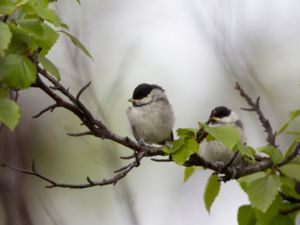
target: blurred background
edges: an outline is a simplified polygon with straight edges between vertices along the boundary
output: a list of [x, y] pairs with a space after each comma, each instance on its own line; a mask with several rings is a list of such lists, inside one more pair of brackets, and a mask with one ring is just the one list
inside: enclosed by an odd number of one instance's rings
[[[136, 85], [143, 82], [159, 84], [166, 90], [176, 116], [175, 129], [182, 127], [196, 127], [198, 121], [205, 121], [215, 106], [224, 105], [237, 111], [244, 123], [249, 145], [256, 147], [266, 145], [265, 136], [255, 114], [239, 110], [246, 104], [234, 89], [234, 84], [237, 80], [252, 97], [261, 96], [262, 108], [276, 130], [287, 119], [288, 113], [299, 106], [300, 87], [300, 2], [296, 0], [249, 1], [243, 0], [155, 0], [151, 1], [131, 0], [95, 0], [83, 1], [80, 6], [75, 1], [60, 1], [54, 5], [64, 22], [70, 26], [70, 32], [79, 38], [93, 55], [93, 61], [86, 57], [62, 36], [49, 55], [62, 74], [62, 83], [75, 93], [90, 80], [92, 84], [81, 99], [95, 115], [117, 134], [132, 137], [126, 117], [126, 111], [129, 105], [127, 101]], [[27, 225], [35, 224], [54, 225], [80, 225], [84, 224], [123, 225], [192, 225], [203, 224], [210, 225], [237, 224], [237, 208], [249, 201], [234, 180], [223, 185], [209, 215], [205, 209], [202, 196], [210, 171], [197, 171], [187, 183], [183, 183], [183, 168], [170, 163], [157, 163], [145, 158], [140, 167], [134, 170], [116, 185], [75, 190], [55, 188], [47, 189], [44, 182], [36, 178], [15, 173], [4, 169], [0, 171], [0, 224]], [[86, 175], [95, 180], [112, 177], [112, 171], [126, 163], [118, 157], [130, 154], [130, 150], [110, 142], [91, 137], [70, 138], [66, 133], [84, 131], [78, 119], [65, 110], [58, 109], [37, 119], [31, 119], [34, 115], [53, 102], [37, 88], [20, 93], [19, 101], [22, 107], [22, 120], [15, 133], [2, 129], [0, 137], [0, 156], [12, 165], [30, 169], [31, 160], [35, 158], [37, 170], [57, 181], [65, 183], [85, 183]], [[290, 136], [282, 136], [278, 141], [283, 151], [288, 145]]]

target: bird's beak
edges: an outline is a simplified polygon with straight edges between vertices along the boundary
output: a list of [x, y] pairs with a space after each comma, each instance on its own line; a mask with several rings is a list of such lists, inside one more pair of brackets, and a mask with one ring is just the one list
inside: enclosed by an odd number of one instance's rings
[[135, 102], [135, 100], [131, 98], [132, 99], [128, 99], [128, 102], [133, 102], [131, 103]]
[[218, 122], [220, 121], [220, 118], [216, 117], [212, 117], [208, 119], [210, 120], [207, 121], [207, 124]]

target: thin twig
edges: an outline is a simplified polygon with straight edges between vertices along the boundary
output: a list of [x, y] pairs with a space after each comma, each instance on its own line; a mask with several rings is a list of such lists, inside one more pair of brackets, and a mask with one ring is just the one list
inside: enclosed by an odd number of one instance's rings
[[128, 160], [136, 157], [135, 156], [133, 153], [132, 155], [128, 156], [120, 156], [120, 159]]
[[295, 147], [294, 149], [289, 156], [286, 157], [283, 161], [276, 165], [278, 166], [279, 166], [279, 167], [284, 165], [291, 161], [292, 160], [299, 154], [300, 148], [300, 142], [298, 142]]
[[94, 134], [90, 131], [85, 131], [87, 132], [75, 133], [68, 133], [66, 134], [72, 137], [76, 137], [89, 135], [93, 135]]
[[300, 199], [295, 198], [287, 195], [281, 192], [279, 192], [279, 194], [282, 198], [282, 199], [287, 201], [291, 203], [300, 203]]
[[249, 95], [245, 93], [245, 92], [239, 84], [239, 83], [236, 82], [236, 84], [235, 89], [239, 91], [240, 95], [244, 98], [250, 107], [251, 108], [240, 108], [247, 111], [255, 111], [258, 116], [261, 123], [264, 129], [267, 134], [267, 138], [266, 139], [269, 144], [275, 147], [277, 147], [276, 140], [276, 132], [273, 133], [273, 130], [271, 125], [269, 121], [264, 115], [260, 107], [260, 97], [257, 98], [255, 102], [252, 99]]
[[48, 111], [53, 112], [54, 109], [60, 106], [56, 103], [54, 104], [49, 106], [42, 110], [37, 114], [31, 117], [33, 118], [37, 118], [41, 116], [43, 114]]
[[86, 85], [81, 88], [76, 96], [76, 101], [78, 102], [80, 97], [85, 90], [90, 86], [91, 82], [90, 80]]
[[286, 215], [296, 212], [300, 210], [300, 205], [296, 205], [296, 206], [289, 209], [280, 210], [280, 214], [282, 215]]
[[[142, 158], [146, 157], [165, 156], [165, 153], [161, 149], [161, 147], [146, 145], [142, 145], [134, 141], [127, 137], [123, 137], [116, 134], [109, 130], [101, 121], [97, 120], [80, 100], [80, 96], [90, 84], [89, 83], [79, 90], [79, 92], [74, 96], [69, 89], [63, 86], [60, 82], [55, 79], [45, 70], [38, 66], [37, 67], [39, 74], [35, 84], [33, 86], [39, 88], [55, 101], [55, 103], [41, 111], [38, 115], [53, 109], [58, 106], [66, 109], [76, 115], [88, 129], [88, 131], [80, 133], [69, 133], [69, 135], [74, 136], [93, 135], [103, 139], [107, 139], [120, 144], [133, 150], [134, 154], [126, 157], [120, 157], [123, 159], [135, 159], [131, 163], [115, 171], [116, 175], [110, 178], [98, 181], [94, 181], [87, 177], [87, 183], [81, 184], [74, 184], [60, 183], [48, 178], [37, 171], [33, 162], [31, 171], [12, 167], [4, 163], [0, 166], [8, 168], [17, 172], [28, 174], [39, 178], [45, 181], [49, 184], [47, 187], [77, 188], [85, 188], [113, 184], [113, 185], [123, 178], [135, 167], [139, 166]], [[268, 136], [268, 142], [275, 144], [275, 138], [269, 123], [264, 116], [259, 105], [259, 97], [255, 102], [245, 93], [241, 87], [237, 84], [236, 88], [245, 99], [250, 106], [259, 116], [259, 118], [263, 126], [267, 130]], [[201, 166], [229, 176], [234, 172], [228, 168], [222, 168], [222, 166], [212, 162], [208, 162], [198, 155], [194, 153], [184, 164], [184, 166]], [[274, 164], [268, 159], [264, 159], [253, 165], [249, 165], [244, 168], [237, 170], [235, 174], [235, 179], [243, 176], [270, 168]], [[200, 130], [197, 135], [197, 139], [200, 143], [205, 137], [205, 133]], [[40, 76], [48, 80], [55, 88], [55, 90], [51, 89], [41, 78]], [[151, 159], [154, 161], [170, 161], [170, 159], [163, 160], [157, 159]], [[292, 154], [289, 158], [294, 158]]]
[[152, 161], [157, 162], [173, 162], [173, 160], [169, 158], [167, 159], [163, 159], [151, 158]]

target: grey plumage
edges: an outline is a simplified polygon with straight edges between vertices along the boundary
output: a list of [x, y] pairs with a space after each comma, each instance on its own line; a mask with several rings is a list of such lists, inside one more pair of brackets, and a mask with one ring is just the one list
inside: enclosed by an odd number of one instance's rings
[[128, 118], [134, 135], [136, 139], [140, 142], [145, 142], [151, 144], [163, 144], [167, 141], [169, 141], [173, 138], [172, 130], [174, 122], [174, 118], [173, 111], [171, 105], [168, 100], [164, 90], [160, 87], [156, 85], [142, 84], [137, 86], [133, 94], [133, 98], [128, 101], [133, 102], [133, 106], [128, 108], [127, 113]]
[[[216, 162], [225, 165], [233, 158], [235, 153], [229, 149], [221, 143], [217, 141], [211, 141], [209, 142], [203, 141], [200, 147], [200, 156], [204, 158], [207, 161], [212, 162]], [[239, 132], [242, 143], [246, 142], [245, 141], [245, 137], [243, 131], [243, 127], [242, 123], [235, 112], [230, 110], [225, 107], [224, 108], [216, 107], [212, 112], [210, 116], [209, 123], [210, 126], [218, 126], [229, 125], [235, 127]], [[242, 156], [239, 152], [231, 165], [236, 166], [240, 166], [244, 164], [244, 161]], [[225, 114], [224, 112], [225, 109]]]

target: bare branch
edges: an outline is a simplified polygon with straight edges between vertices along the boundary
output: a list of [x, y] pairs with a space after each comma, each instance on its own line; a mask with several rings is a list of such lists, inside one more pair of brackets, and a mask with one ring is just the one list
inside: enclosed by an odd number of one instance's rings
[[284, 209], [280, 210], [280, 214], [285, 215], [286, 215], [296, 212], [300, 210], [300, 205], [297, 205], [293, 207], [288, 209]]
[[90, 86], [91, 82], [90, 80], [86, 85], [81, 88], [76, 96], [76, 101], [78, 102], [81, 95], [89, 86]]
[[163, 159], [151, 158], [152, 161], [157, 162], [173, 162], [173, 160], [169, 158], [167, 159]]
[[[126, 166], [121, 168], [115, 172], [118, 173], [113, 177], [108, 179], [104, 179], [100, 181], [94, 181], [87, 177], [87, 183], [83, 184], [72, 184], [60, 183], [53, 180], [43, 175], [36, 170], [35, 162], [33, 159], [32, 163], [31, 170], [27, 170], [18, 168], [11, 166], [6, 163], [2, 162], [0, 163], [0, 167], [4, 167], [14, 171], [17, 172], [37, 177], [49, 183], [50, 184], [45, 187], [50, 188], [58, 187], [65, 188], [80, 189], [92, 187], [97, 186], [101, 186], [113, 184], [114, 185], [120, 180], [126, 176], [133, 168], [139, 166], [138, 162], [134, 161]], [[148, 154], [145, 152], [140, 152], [137, 157], [139, 161]]]
[[[112, 184], [114, 185], [128, 174], [134, 167], [138, 167], [142, 158], [146, 157], [161, 156], [165, 156], [165, 154], [161, 149], [161, 147], [146, 145], [142, 145], [134, 141], [127, 137], [123, 137], [116, 134], [111, 131], [99, 120], [97, 120], [80, 100], [80, 96], [88, 87], [91, 83], [90, 82], [80, 89], [77, 95], [73, 95], [68, 88], [64, 87], [60, 82], [55, 79], [45, 70], [38, 66], [37, 67], [39, 75], [36, 82], [33, 86], [39, 88], [55, 101], [54, 105], [49, 106], [34, 117], [37, 117], [50, 110], [50, 111], [58, 107], [64, 108], [76, 115], [80, 119], [82, 124], [88, 128], [88, 131], [77, 133], [68, 133], [68, 135], [76, 137], [87, 135], [92, 135], [103, 139], [107, 139], [120, 144], [133, 150], [133, 155], [125, 157], [120, 157], [123, 159], [133, 159], [135, 160], [125, 166], [114, 171], [115, 175], [108, 179], [104, 179], [100, 181], [93, 181], [91, 178], [87, 177], [87, 183], [81, 184], [72, 184], [60, 183], [48, 178], [37, 171], [33, 161], [31, 171], [12, 167], [4, 163], [0, 166], [8, 168], [17, 172], [23, 173], [37, 177], [47, 182], [49, 188], [57, 187], [66, 188], [86, 188], [96, 186], [100, 186]], [[235, 172], [228, 166], [223, 167], [215, 163], [206, 161], [197, 154], [193, 154], [184, 164], [184, 166], [201, 166], [215, 171], [218, 173], [225, 174], [225, 177], [234, 177], [234, 179], [269, 168], [274, 164], [268, 159], [263, 159], [254, 165], [249, 165], [244, 168], [239, 168]], [[249, 110], [255, 111], [258, 115], [261, 122], [268, 134], [267, 142], [275, 146], [275, 137], [270, 124], [261, 111], [258, 97], [255, 103], [243, 90], [237, 82], [236, 87], [235, 87], [245, 99], [251, 108]], [[204, 139], [207, 134], [200, 129], [197, 133], [197, 141], [200, 142]], [[48, 80], [55, 88], [54, 89], [45, 84], [41, 77]], [[170, 159], [158, 159], [154, 158], [153, 161], [161, 162], [164, 161], [173, 161]], [[235, 159], [236, 155], [234, 156], [231, 161]]]
[[128, 156], [120, 156], [120, 159], [128, 160], [136, 157], [135, 156], [133, 153], [132, 155]]
[[236, 84], [235, 89], [239, 91], [240, 95], [244, 98], [250, 107], [251, 108], [240, 108], [247, 111], [255, 111], [257, 114], [261, 123], [267, 134], [267, 139], [266, 139], [269, 144], [275, 147], [277, 147], [276, 140], [276, 132], [273, 133], [273, 130], [271, 125], [269, 121], [264, 115], [260, 107], [260, 97], [257, 98], [255, 102], [252, 99], [242, 88], [239, 84], [239, 83], [236, 82]]
[[75, 133], [68, 133], [66, 134], [72, 137], [76, 137], [89, 135], [93, 135], [94, 134], [90, 131], [85, 131], [87, 132]]
[[52, 112], [55, 108], [59, 107], [60, 106], [56, 103], [54, 104], [49, 106], [44, 109], [37, 114], [31, 117], [33, 118], [37, 118], [41, 116], [43, 114], [48, 111]]
[[294, 149], [289, 156], [285, 158], [285, 159], [276, 166], [280, 166], [278, 167], [282, 166], [286, 164], [292, 160], [299, 154], [300, 148], [300, 142], [298, 142], [295, 147]]

